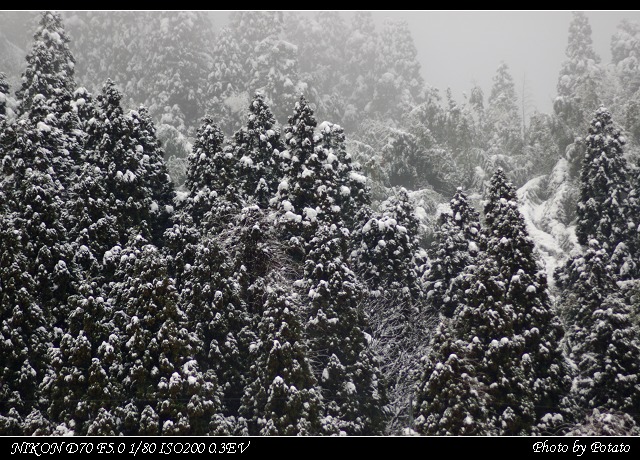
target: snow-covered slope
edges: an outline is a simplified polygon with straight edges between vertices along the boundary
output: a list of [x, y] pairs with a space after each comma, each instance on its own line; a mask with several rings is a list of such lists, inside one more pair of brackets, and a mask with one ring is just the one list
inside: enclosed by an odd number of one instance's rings
[[526, 221], [529, 234], [533, 239], [545, 265], [550, 286], [553, 286], [553, 272], [557, 266], [562, 265], [572, 250], [578, 247], [575, 231], [575, 213], [578, 191], [576, 180], [571, 177], [569, 161], [563, 157], [558, 162], [550, 174], [531, 179], [523, 186], [517, 192], [521, 207], [521, 211]]

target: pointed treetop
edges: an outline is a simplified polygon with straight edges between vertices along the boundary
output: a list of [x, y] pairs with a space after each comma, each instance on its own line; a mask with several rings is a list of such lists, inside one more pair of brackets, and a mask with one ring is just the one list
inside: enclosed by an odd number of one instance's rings
[[115, 83], [111, 79], [107, 79], [102, 89], [102, 93], [107, 104], [112, 105], [119, 105], [122, 98], [122, 94], [117, 88]]
[[216, 153], [221, 152], [224, 142], [224, 135], [218, 127], [213, 121], [211, 117], [207, 115], [202, 119], [202, 123], [196, 134], [196, 139], [193, 145], [193, 152], [188, 156], [189, 164], [185, 185], [193, 195], [201, 188], [207, 186], [212, 189], [217, 174], [219, 174], [214, 165], [214, 157]]
[[593, 49], [592, 34], [592, 30], [587, 17], [583, 12], [573, 12], [573, 18], [569, 30], [569, 37], [566, 52], [567, 57], [571, 59], [580, 60], [590, 59], [596, 63], [600, 63], [600, 59]]
[[69, 39], [65, 31], [59, 14], [47, 11], [42, 13], [37, 32], [34, 36], [34, 43], [32, 49], [26, 58], [27, 62], [27, 68], [23, 74], [21, 87], [16, 94], [21, 103], [21, 113], [29, 110], [36, 95], [43, 95], [47, 100], [71, 95], [75, 87], [74, 72], [75, 60], [69, 49]]

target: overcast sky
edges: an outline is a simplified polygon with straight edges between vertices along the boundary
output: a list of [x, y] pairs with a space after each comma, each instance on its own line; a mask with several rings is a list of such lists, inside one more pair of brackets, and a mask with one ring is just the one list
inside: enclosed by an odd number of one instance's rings
[[[493, 76], [501, 61], [505, 61], [510, 67], [520, 96], [524, 77], [530, 101], [528, 111], [551, 112], [560, 66], [565, 56], [569, 25], [572, 16], [570, 11], [376, 11], [372, 13], [380, 27], [385, 17], [406, 19], [414, 38], [425, 81], [443, 92], [449, 86], [458, 99], [464, 92], [468, 93], [475, 81], [485, 90], [485, 98], [489, 94]], [[594, 48], [606, 64], [610, 61], [610, 40], [623, 17], [640, 22], [640, 11], [586, 11], [593, 33]], [[216, 27], [226, 24], [228, 12], [212, 13]]]
[[[520, 97], [524, 76], [531, 101], [531, 109], [546, 112], [551, 111], [561, 64], [564, 59], [569, 27], [572, 16], [571, 11], [477, 11], [473, 12], [445, 11], [377, 12], [376, 16], [406, 19], [413, 33], [424, 78], [431, 85], [442, 90], [449, 86], [457, 96], [469, 91], [474, 80], [484, 88], [486, 97], [489, 93], [493, 76], [501, 61], [505, 61], [510, 67]], [[608, 63], [611, 57], [610, 46], [611, 38], [621, 20], [626, 18], [640, 22], [640, 11], [594, 12], [586, 12], [592, 28], [594, 47], [604, 62]]]

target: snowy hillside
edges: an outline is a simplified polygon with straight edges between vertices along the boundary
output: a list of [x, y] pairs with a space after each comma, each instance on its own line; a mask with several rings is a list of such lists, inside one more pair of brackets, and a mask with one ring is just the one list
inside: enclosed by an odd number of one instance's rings
[[572, 251], [577, 250], [579, 247], [575, 233], [575, 208], [578, 195], [576, 180], [570, 177], [568, 160], [563, 158], [556, 165], [550, 174], [533, 178], [518, 190], [518, 196], [521, 206], [521, 211], [527, 223], [527, 230], [534, 241], [545, 265], [550, 286], [554, 286], [553, 275], [555, 268], [564, 264]]

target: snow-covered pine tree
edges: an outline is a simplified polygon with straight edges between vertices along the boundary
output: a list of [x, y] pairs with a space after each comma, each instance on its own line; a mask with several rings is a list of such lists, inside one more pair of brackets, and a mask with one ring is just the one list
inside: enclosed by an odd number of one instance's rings
[[[487, 397], [485, 385], [475, 375], [473, 350], [469, 351], [466, 343], [456, 340], [457, 335], [453, 328], [453, 319], [445, 318], [438, 326], [431, 342], [431, 350], [426, 358], [422, 379], [417, 388], [415, 429], [418, 433], [426, 435], [464, 435], [487, 434], [491, 432], [485, 425], [488, 415], [489, 398]], [[472, 343], [473, 348], [477, 348], [477, 343]]]
[[339, 208], [334, 209], [331, 214], [339, 213], [339, 217], [351, 232], [360, 224], [359, 217], [365, 207], [371, 204], [370, 190], [366, 178], [362, 173], [359, 163], [354, 163], [350, 154], [346, 149], [344, 130], [341, 126], [324, 121], [318, 128], [321, 139], [318, 147], [324, 150], [321, 154], [324, 161], [324, 168], [332, 173], [329, 178], [329, 189], [327, 193], [332, 197], [332, 203]]
[[207, 221], [218, 226], [223, 222], [228, 222], [239, 203], [239, 190], [237, 190], [238, 163], [230, 147], [225, 147], [224, 135], [209, 116], [202, 119], [202, 124], [197, 132], [192, 152], [188, 155], [188, 166], [185, 186], [189, 194], [183, 203], [186, 211], [197, 225], [201, 225], [207, 213], [212, 213], [211, 217]]
[[493, 79], [493, 85], [488, 100], [488, 105], [486, 113], [485, 128], [489, 133], [489, 153], [501, 155], [506, 157], [520, 155], [523, 148], [523, 133], [522, 122], [516, 94], [515, 85], [507, 64], [503, 62], [498, 68]]
[[234, 135], [233, 152], [236, 159], [239, 163], [237, 178], [241, 180], [239, 185], [244, 196], [257, 202], [260, 207], [266, 208], [275, 193], [281, 172], [280, 161], [280, 152], [284, 150], [280, 140], [280, 130], [275, 126], [276, 121], [262, 94], [256, 93], [249, 106], [247, 126], [240, 129]]
[[201, 344], [192, 332], [187, 331], [187, 319], [179, 304], [179, 298], [173, 280], [168, 277], [166, 260], [157, 248], [144, 242], [141, 237], [134, 237], [130, 245], [120, 253], [120, 259], [109, 294], [109, 301], [115, 308], [115, 322], [121, 333], [122, 353], [122, 383], [125, 397], [118, 409], [118, 414], [122, 421], [122, 433], [147, 435], [222, 434], [227, 431], [226, 421], [221, 414], [220, 391], [214, 371], [202, 371], [194, 358], [196, 350]]
[[48, 125], [42, 120], [46, 119], [49, 108], [46, 101], [41, 97], [34, 97], [28, 118], [23, 118], [13, 126], [14, 142], [5, 163], [5, 172], [11, 171], [11, 175], [5, 176], [2, 188], [8, 199], [10, 210], [16, 213], [17, 218], [14, 222], [20, 225], [21, 239], [20, 249], [29, 262], [29, 272], [36, 282], [37, 288], [34, 294], [41, 308], [47, 311], [57, 327], [63, 327], [67, 317], [64, 307], [67, 298], [72, 292], [73, 269], [71, 248], [67, 232], [63, 225], [65, 190], [59, 179], [55, 158], [59, 151], [54, 148], [64, 145], [62, 139], [66, 137], [62, 130]]
[[27, 62], [27, 68], [23, 74], [21, 86], [16, 95], [19, 101], [19, 113], [25, 113], [31, 110], [34, 98], [39, 97], [60, 102], [69, 97], [75, 89], [74, 70], [75, 60], [69, 49], [69, 39], [63, 25], [59, 14], [47, 11], [42, 13], [37, 30], [34, 36], [34, 44], [26, 58]]
[[102, 175], [107, 192], [110, 211], [117, 219], [118, 240], [112, 242], [111, 246], [128, 241], [129, 232], [148, 234], [148, 226], [145, 218], [151, 203], [144, 199], [144, 193], [137, 175], [140, 156], [130, 141], [131, 135], [131, 125], [128, 121], [120, 104], [122, 96], [112, 81], [108, 80], [103, 87], [102, 92], [96, 99], [96, 115], [86, 128], [88, 136], [86, 145], [87, 151], [87, 160]]
[[347, 242], [337, 225], [322, 225], [308, 245], [303, 285], [308, 289], [309, 305], [307, 313], [306, 331], [309, 342], [310, 355], [323, 392], [328, 418], [325, 429], [331, 432], [336, 430], [354, 435], [364, 435], [381, 434], [384, 424], [383, 406], [386, 402], [385, 385], [378, 367], [377, 358], [373, 353], [365, 333], [368, 326], [366, 316], [358, 307], [362, 292], [355, 275], [346, 263]]
[[[303, 217], [315, 218], [317, 211], [315, 210], [316, 196], [314, 171], [308, 169], [309, 161], [319, 166], [317, 155], [311, 159], [316, 149], [317, 137], [314, 132], [317, 124], [313, 111], [305, 97], [301, 96], [299, 101], [295, 104], [293, 115], [289, 117], [288, 125], [283, 128], [285, 149], [281, 152], [282, 178], [277, 187], [277, 192], [272, 206], [281, 212], [280, 222], [283, 233], [283, 238], [287, 240], [293, 254], [298, 261], [304, 261], [304, 239], [313, 233], [316, 227], [309, 228], [311, 223], [309, 219], [303, 223]], [[305, 213], [305, 208], [310, 208], [311, 214]]]
[[137, 110], [131, 111], [129, 115], [132, 126], [131, 137], [137, 152], [141, 153], [141, 168], [143, 172], [143, 185], [146, 189], [150, 199], [149, 222], [148, 222], [151, 234], [151, 240], [157, 245], [162, 246], [162, 237], [170, 222], [173, 211], [173, 202], [175, 195], [173, 185], [164, 160], [164, 152], [157, 138], [155, 126], [146, 108], [142, 106]]
[[567, 333], [572, 358], [578, 367], [578, 371], [573, 389], [576, 400], [588, 417], [593, 409], [625, 412], [637, 419], [640, 397], [637, 384], [640, 375], [640, 370], [637, 360], [640, 345], [637, 328], [632, 324], [630, 307], [625, 303], [617, 284], [615, 269], [606, 250], [600, 246], [597, 240], [591, 239], [583, 257], [573, 258], [571, 270], [577, 276], [564, 300], [567, 311]]
[[[9, 212], [0, 205], [0, 352], [3, 356], [0, 368], [0, 434], [5, 435], [33, 435], [24, 424], [24, 418], [32, 414], [36, 415], [40, 409], [44, 411], [46, 407], [38, 407], [43, 400], [40, 395], [40, 384], [48, 373], [49, 363], [47, 351], [53, 340], [51, 328], [52, 321], [51, 312], [41, 308], [38, 297], [38, 285], [31, 273], [31, 261], [23, 249], [23, 233], [24, 225], [18, 215]], [[0, 188], [0, 196], [5, 191]]]
[[463, 293], [452, 291], [453, 282], [463, 271], [467, 267], [475, 263], [478, 256], [486, 247], [485, 237], [481, 230], [478, 212], [468, 203], [468, 197], [459, 187], [449, 204], [452, 213], [444, 212], [439, 217], [439, 226], [435, 233], [435, 241], [432, 252], [430, 268], [426, 275], [426, 283], [425, 288], [428, 305], [448, 317], [452, 316]]
[[[367, 283], [369, 291], [375, 296], [387, 294], [403, 298], [410, 303], [423, 298], [425, 289], [421, 281], [426, 261], [426, 254], [420, 247], [418, 241], [418, 222], [413, 205], [405, 189], [400, 189], [395, 195], [381, 205], [381, 213], [373, 215], [354, 235], [354, 253], [351, 258], [361, 277]], [[404, 316], [411, 316], [407, 310]]]
[[640, 380], [640, 365], [637, 358], [640, 354], [640, 338], [637, 329], [631, 320], [631, 309], [620, 295], [612, 295], [605, 298], [601, 305], [592, 307], [590, 323], [580, 325], [589, 329], [587, 333], [574, 335], [574, 356], [579, 359], [577, 363], [579, 372], [576, 382], [576, 395], [581, 406], [587, 409], [596, 408], [623, 412], [633, 416], [636, 422], [640, 422], [640, 390], [638, 384]]
[[80, 285], [77, 293], [69, 298], [69, 324], [62, 337], [59, 346], [50, 350], [52, 372], [43, 386], [51, 402], [48, 408], [48, 415], [59, 431], [63, 428], [76, 435], [115, 435], [118, 429], [114, 412], [123, 396], [119, 371], [122, 365], [118, 332], [113, 322], [113, 307], [105, 298], [102, 283], [88, 277]]
[[380, 50], [376, 67], [376, 75], [380, 77], [376, 80], [372, 103], [372, 109], [381, 116], [394, 117], [405, 111], [407, 107], [413, 107], [422, 102], [424, 89], [424, 82], [420, 72], [420, 64], [417, 58], [417, 51], [406, 20], [386, 19], [380, 37]]
[[43, 146], [51, 152], [52, 164], [61, 183], [65, 188], [72, 183], [73, 170], [76, 164], [81, 164], [83, 160], [81, 127], [74, 105], [74, 93], [75, 87], [74, 72], [75, 60], [68, 47], [69, 40], [63, 26], [60, 15], [48, 11], [42, 13], [34, 38], [33, 46], [26, 58], [27, 66], [22, 76], [21, 86], [16, 93], [18, 101], [18, 113], [22, 119], [28, 118], [39, 130], [52, 133], [40, 140]]
[[248, 331], [251, 321], [245, 305], [240, 298], [238, 281], [234, 278], [234, 268], [231, 254], [222, 247], [217, 239], [206, 235], [200, 242], [194, 244], [195, 253], [191, 268], [184, 273], [180, 303], [187, 317], [189, 330], [195, 333], [201, 345], [195, 352], [196, 359], [204, 371], [212, 370], [216, 373], [220, 387], [223, 393], [222, 402], [224, 413], [229, 416], [237, 416], [245, 381], [245, 374], [249, 366], [243, 352], [255, 338]]
[[593, 49], [592, 32], [587, 16], [582, 12], [573, 12], [573, 17], [569, 29], [568, 41], [566, 51], [566, 59], [562, 64], [557, 87], [558, 95], [554, 101], [554, 112], [561, 122], [560, 129], [557, 133], [561, 152], [588, 128], [588, 124], [592, 114], [602, 102], [603, 71], [600, 66], [600, 58]]
[[625, 278], [633, 275], [636, 265], [633, 259], [637, 247], [636, 220], [633, 216], [637, 213], [628, 200], [631, 191], [627, 162], [623, 155], [624, 138], [612, 122], [611, 114], [605, 107], [599, 107], [589, 129], [589, 133], [585, 140], [587, 148], [582, 163], [580, 178], [580, 194], [577, 209], [577, 220], [576, 235], [580, 244], [586, 245], [595, 238], [611, 257], [619, 273]]
[[112, 81], [108, 79], [103, 88], [102, 93], [96, 99], [96, 113], [94, 118], [87, 123], [87, 161], [95, 167], [102, 175], [108, 195], [107, 199], [111, 214], [117, 218], [118, 241], [114, 241], [111, 245], [128, 240], [130, 235], [141, 234], [149, 238], [157, 238], [161, 235], [171, 208], [171, 200], [173, 193], [162, 157], [163, 153], [154, 135], [154, 128], [145, 110], [134, 112], [129, 116], [125, 115], [120, 104], [122, 96]]
[[313, 374], [304, 340], [300, 308], [296, 301], [281, 288], [267, 288], [267, 296], [258, 329], [257, 342], [251, 345], [252, 364], [250, 368], [240, 412], [248, 421], [249, 433], [259, 435], [315, 435], [322, 434], [322, 419], [324, 412], [321, 391]]
[[[560, 345], [563, 334], [562, 325], [552, 305], [548, 290], [546, 272], [540, 264], [534, 250], [534, 243], [529, 237], [524, 219], [518, 208], [518, 202], [513, 185], [507, 180], [503, 170], [499, 168], [490, 180], [489, 199], [485, 207], [486, 235], [486, 245], [488, 253], [497, 261], [498, 267], [504, 279], [505, 296], [504, 301], [514, 314], [514, 339], [523, 341], [518, 365], [522, 366], [529, 382], [528, 386], [536, 391], [526, 397], [531, 398], [536, 409], [537, 420], [541, 420], [552, 408], [562, 411], [562, 402], [568, 393], [570, 386], [570, 376]], [[544, 420], [551, 420], [548, 416]]]
[[512, 308], [504, 303], [504, 280], [495, 261], [491, 255], [485, 253], [481, 256], [482, 264], [468, 266], [456, 282], [461, 284], [459, 289], [465, 294], [451, 319], [445, 317], [432, 338], [431, 349], [425, 361], [423, 374], [417, 389], [417, 408], [416, 429], [419, 433], [429, 435], [489, 435], [526, 433], [530, 431], [534, 418], [533, 402], [527, 393], [531, 392], [519, 361], [524, 339], [514, 337], [515, 316]]

